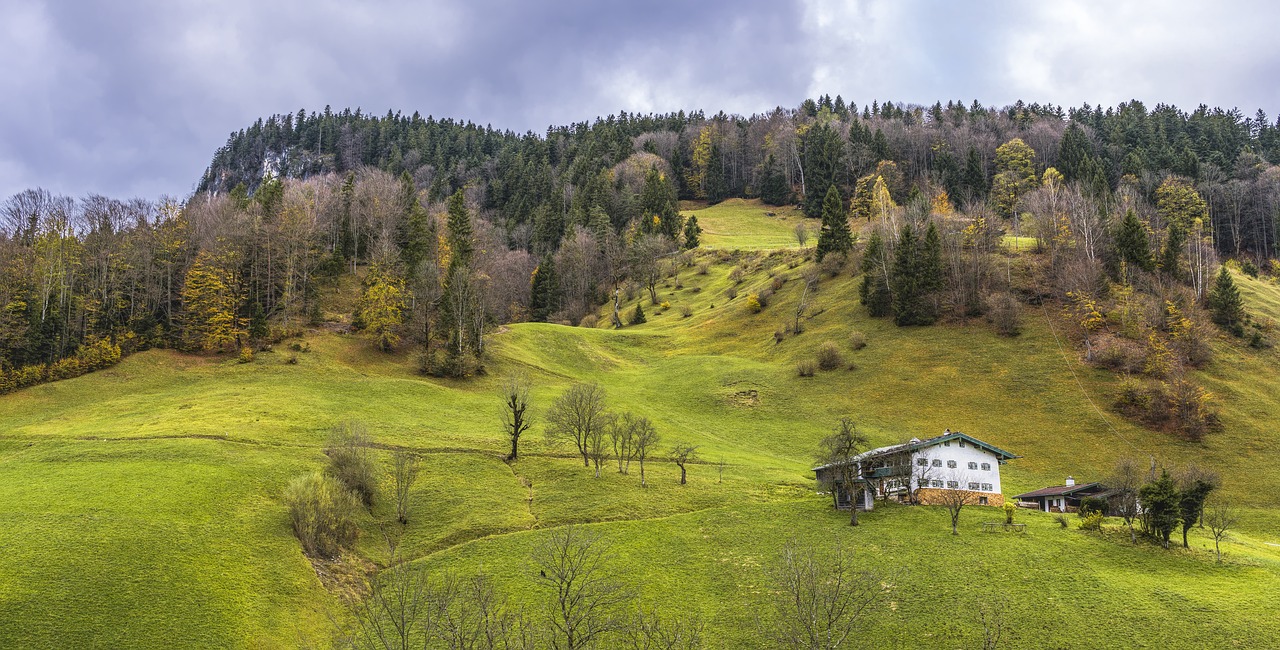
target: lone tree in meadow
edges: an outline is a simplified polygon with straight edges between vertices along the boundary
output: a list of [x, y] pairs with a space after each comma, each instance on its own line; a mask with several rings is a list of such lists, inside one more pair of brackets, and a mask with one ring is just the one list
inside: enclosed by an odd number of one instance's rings
[[397, 516], [398, 521], [402, 524], [407, 524], [411, 488], [417, 477], [419, 468], [419, 459], [417, 455], [405, 450], [395, 451], [393, 458], [393, 471]]
[[1238, 512], [1233, 503], [1225, 498], [1219, 496], [1210, 499], [1205, 508], [1203, 517], [1205, 524], [1209, 527], [1215, 546], [1216, 561], [1221, 564], [1222, 556], [1219, 543], [1225, 538], [1228, 531], [1234, 527], [1238, 520]]
[[527, 376], [522, 374], [514, 374], [509, 376], [504, 380], [501, 390], [503, 402], [503, 411], [504, 429], [510, 441], [510, 451], [506, 458], [509, 462], [518, 459], [518, 446], [521, 435], [530, 428], [532, 418], [529, 412], [529, 381]]
[[1144, 485], [1139, 492], [1139, 499], [1143, 510], [1144, 530], [1167, 550], [1171, 534], [1181, 521], [1180, 496], [1174, 481], [1166, 469], [1159, 478]]
[[941, 489], [936, 491], [936, 501], [945, 508], [950, 518], [950, 522], [953, 535], [959, 535], [958, 524], [963, 508], [978, 502], [977, 493], [961, 487], [967, 484], [967, 476], [960, 474], [952, 474], [946, 482], [948, 489]]
[[1122, 519], [1129, 530], [1131, 543], [1136, 543], [1136, 534], [1133, 523], [1141, 517], [1141, 508], [1139, 500], [1139, 493], [1144, 481], [1144, 471], [1136, 459], [1129, 457], [1125, 457], [1118, 460], [1111, 475], [1107, 480], [1107, 485], [1117, 492], [1113, 499], [1118, 514]]
[[590, 467], [590, 442], [593, 434], [605, 426], [605, 391], [596, 383], [576, 383], [555, 400], [546, 415], [548, 437], [554, 440], [571, 440], [575, 446], [584, 463], [584, 467]]
[[671, 451], [671, 460], [680, 468], [680, 485], [686, 485], [686, 464], [697, 460], [697, 446], [686, 443], [679, 443]]

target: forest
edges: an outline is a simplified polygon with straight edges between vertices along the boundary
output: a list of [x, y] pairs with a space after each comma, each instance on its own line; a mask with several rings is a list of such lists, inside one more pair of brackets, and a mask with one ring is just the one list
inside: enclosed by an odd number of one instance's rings
[[[680, 201], [715, 203], [732, 197], [759, 198], [769, 205], [799, 204], [818, 232], [815, 257], [834, 273], [846, 266], [865, 275], [861, 300], [871, 312], [907, 326], [996, 314], [1055, 298], [1081, 314], [1078, 339], [1105, 363], [1165, 378], [1183, 364], [1197, 365], [1200, 345], [1182, 342], [1151, 370], [1151, 334], [1172, 338], [1183, 315], [1197, 327], [1219, 257], [1236, 258], [1256, 273], [1276, 254], [1280, 179], [1280, 123], [1230, 110], [1125, 103], [1110, 109], [1017, 103], [1000, 109], [953, 101], [928, 107], [876, 101], [863, 106], [827, 96], [750, 117], [702, 112], [614, 116], [522, 134], [445, 119], [330, 111], [273, 115], [229, 136], [189, 197], [121, 200], [93, 195], [75, 199], [31, 188], [0, 205], [0, 351], [4, 390], [92, 370], [147, 346], [252, 355], [253, 348], [320, 321], [318, 289], [358, 270], [363, 289], [350, 321], [386, 350], [415, 346], [424, 373], [462, 377], [483, 370], [486, 330], [525, 319], [579, 324], [621, 293], [652, 290], [680, 249], [698, 246], [699, 225], [680, 215]], [[997, 242], [1008, 234], [1048, 252], [1048, 262], [1027, 281], [1000, 267]], [[1110, 326], [1102, 314], [1116, 305], [1148, 315]], [[1224, 325], [1243, 335], [1244, 315], [1236, 314]], [[1113, 291], [1115, 287], [1137, 287], [1137, 298]]]

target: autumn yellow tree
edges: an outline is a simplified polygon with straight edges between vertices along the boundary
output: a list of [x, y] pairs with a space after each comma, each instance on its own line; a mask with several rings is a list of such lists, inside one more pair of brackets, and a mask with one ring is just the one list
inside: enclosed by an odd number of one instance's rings
[[185, 350], [201, 352], [219, 352], [237, 349], [247, 334], [247, 321], [239, 314], [243, 297], [234, 272], [234, 258], [232, 254], [215, 255], [204, 250], [198, 256], [188, 271], [181, 291], [182, 307], [182, 343]]
[[390, 270], [379, 267], [371, 270], [364, 284], [364, 288], [357, 309], [357, 320], [364, 330], [373, 336], [380, 350], [387, 352], [392, 351], [400, 340], [400, 328], [403, 323], [405, 304], [403, 280]]
[[1036, 188], [1037, 178], [1034, 166], [1035, 151], [1018, 137], [998, 146], [996, 153], [996, 172], [991, 191], [992, 202], [997, 213], [1006, 218], [1013, 217], [1019, 198]]

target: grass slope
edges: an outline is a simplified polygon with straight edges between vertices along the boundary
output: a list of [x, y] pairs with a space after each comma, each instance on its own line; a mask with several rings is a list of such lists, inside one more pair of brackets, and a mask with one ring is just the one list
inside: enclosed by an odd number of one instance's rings
[[[1073, 350], [1059, 348], [1052, 312], [1028, 310], [1024, 335], [1001, 339], [980, 323], [902, 330], [856, 306], [856, 278], [824, 278], [798, 334], [775, 343], [774, 331], [795, 319], [800, 251], [702, 253], [710, 271], [684, 268], [661, 289], [669, 310], [647, 305], [651, 322], [619, 331], [521, 323], [493, 336], [491, 375], [464, 383], [416, 377], [408, 357], [381, 355], [361, 338], [316, 333], [296, 366], [271, 353], [248, 365], [155, 351], [134, 355], [113, 369], [0, 397], [0, 582], [0, 647], [291, 647], [327, 638], [344, 615], [293, 541], [278, 495], [292, 476], [323, 467], [322, 449], [332, 423], [363, 420], [381, 445], [415, 449], [424, 455], [423, 477], [416, 486], [404, 551], [431, 566], [479, 567], [518, 587], [541, 527], [593, 521], [614, 541], [627, 577], [649, 598], [681, 604], [706, 616], [720, 648], [748, 642], [764, 596], [760, 568], [788, 535], [846, 539], [877, 567], [908, 565], [895, 607], [879, 616], [872, 636], [891, 648], [945, 641], [972, 646], [973, 620], [952, 615], [955, 601], [1003, 594], [1018, 622], [1016, 647], [1132, 646], [1136, 639], [1106, 634], [1108, 619], [1156, 630], [1151, 646], [1187, 647], [1165, 616], [1198, 621], [1229, 645], [1252, 630], [1280, 634], [1264, 611], [1275, 608], [1277, 509], [1266, 487], [1280, 480], [1274, 457], [1277, 402], [1276, 351], [1251, 351], [1226, 338], [1215, 342], [1219, 358], [1201, 377], [1222, 400], [1225, 429], [1197, 446], [1136, 427], [1106, 410], [1115, 377], [1080, 366]], [[1124, 452], [1176, 465], [1192, 460], [1216, 466], [1226, 479], [1224, 491], [1250, 506], [1244, 532], [1227, 545], [1235, 564], [1215, 568], [1204, 551], [1169, 553], [1052, 527], [1038, 516], [1025, 539], [974, 533], [983, 511], [971, 511], [963, 537], [950, 537], [940, 512], [896, 507], [875, 513], [858, 531], [848, 531], [812, 490], [810, 459], [815, 444], [842, 415], [852, 415], [878, 445], [959, 428], [1023, 456], [1003, 469], [1006, 494], [1060, 482], [1068, 474], [1094, 481]], [[689, 486], [678, 486], [675, 467], [655, 460], [649, 490], [613, 470], [597, 481], [567, 449], [544, 440], [540, 423], [525, 437], [522, 460], [506, 465], [495, 394], [500, 376], [516, 368], [532, 373], [538, 414], [572, 380], [599, 381], [615, 407], [649, 416], [668, 445], [681, 440], [700, 445], [704, 464], [692, 468]], [[850, 367], [800, 379], [794, 369], [826, 340], [841, 346]], [[1247, 303], [1259, 317], [1280, 318], [1280, 288], [1242, 277]], [[373, 521], [391, 519], [390, 504], [378, 504], [357, 550], [377, 563], [386, 555]], [[758, 315], [746, 310], [745, 296], [780, 284], [771, 303]], [[1049, 621], [1033, 608], [1080, 602], [1081, 613]], [[848, 342], [853, 331], [863, 332], [869, 346], [854, 352]], [[728, 279], [735, 265], [746, 271], [740, 285]], [[728, 248], [747, 248], [754, 231]]]
[[812, 239], [817, 239], [816, 223], [805, 219], [798, 209], [793, 206], [769, 206], [756, 199], [733, 198], [711, 206], [698, 202], [682, 202], [681, 216], [696, 216], [702, 232], [700, 240], [703, 247], [713, 249], [744, 250], [760, 250], [798, 247], [793, 230], [797, 224], [805, 223]]

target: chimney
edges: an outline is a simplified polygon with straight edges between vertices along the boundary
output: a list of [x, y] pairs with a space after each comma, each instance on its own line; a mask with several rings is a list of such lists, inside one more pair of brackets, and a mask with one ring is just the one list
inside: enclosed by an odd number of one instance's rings
[[949, 435], [951, 432], [949, 428], [946, 428], [943, 435]]
[[1065, 486], [1070, 487], [1075, 486], [1075, 479], [1071, 476], [1067, 476], [1065, 482]]

